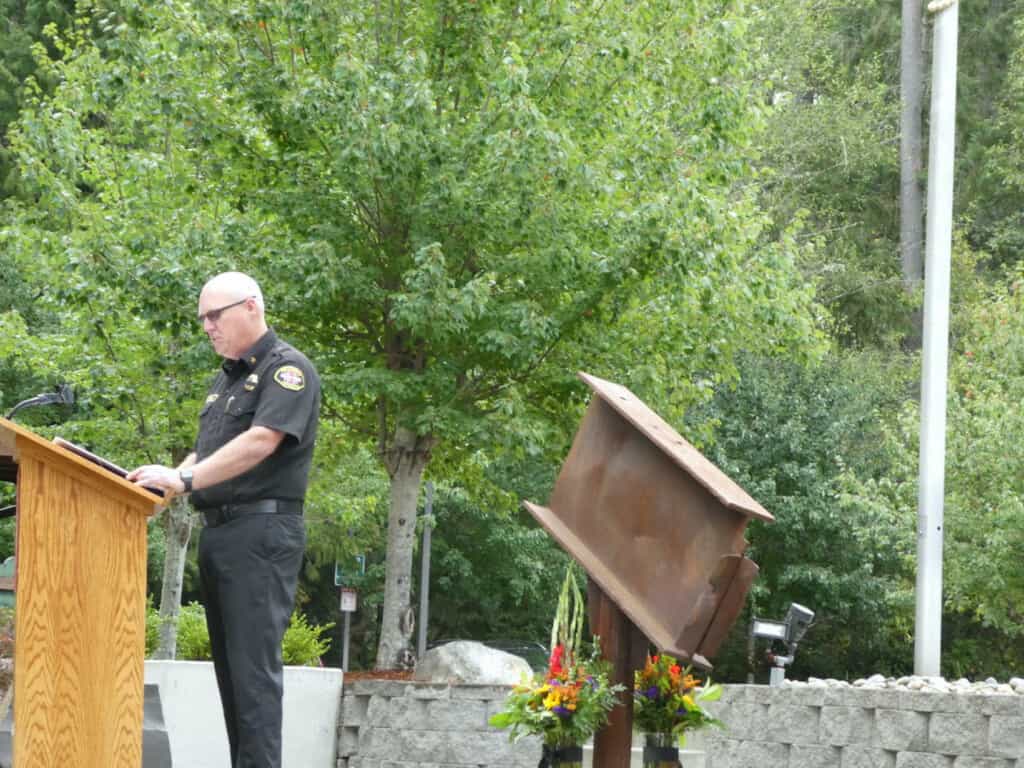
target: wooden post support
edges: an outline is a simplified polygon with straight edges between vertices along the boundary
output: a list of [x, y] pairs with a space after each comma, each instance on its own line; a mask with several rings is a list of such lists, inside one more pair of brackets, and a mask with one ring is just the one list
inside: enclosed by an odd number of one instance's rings
[[648, 639], [591, 578], [588, 585], [588, 609], [591, 632], [599, 636], [602, 652], [612, 665], [611, 684], [623, 684], [626, 689], [620, 696], [620, 705], [612, 711], [608, 725], [595, 735], [593, 768], [629, 768], [632, 742], [633, 708], [633, 672], [644, 665], [648, 649]]

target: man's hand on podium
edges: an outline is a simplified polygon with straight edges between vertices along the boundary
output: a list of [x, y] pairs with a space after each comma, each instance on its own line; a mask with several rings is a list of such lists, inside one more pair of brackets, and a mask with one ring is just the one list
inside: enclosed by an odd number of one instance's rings
[[158, 465], [144, 465], [133, 470], [126, 475], [127, 480], [141, 486], [163, 489], [168, 498], [183, 493], [185, 489], [184, 484], [177, 469]]

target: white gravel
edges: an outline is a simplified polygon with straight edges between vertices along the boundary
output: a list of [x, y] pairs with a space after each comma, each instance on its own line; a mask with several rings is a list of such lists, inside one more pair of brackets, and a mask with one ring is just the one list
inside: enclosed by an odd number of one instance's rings
[[810, 678], [805, 682], [786, 679], [783, 683], [783, 687], [849, 687], [875, 689], [900, 689], [968, 695], [1024, 695], [1024, 677], [1013, 677], [1007, 682], [1000, 682], [992, 678], [981, 681], [972, 681], [962, 678], [953, 682], [940, 677], [908, 676], [897, 678], [890, 678], [877, 674], [851, 682], [829, 679]]

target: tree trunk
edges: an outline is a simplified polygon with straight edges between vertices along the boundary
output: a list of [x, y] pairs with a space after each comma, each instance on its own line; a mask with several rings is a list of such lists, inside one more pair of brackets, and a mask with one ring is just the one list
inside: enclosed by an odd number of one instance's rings
[[901, 112], [900, 167], [901, 171], [900, 224], [900, 247], [903, 284], [908, 292], [916, 291], [923, 277], [923, 222], [921, 177], [922, 167], [922, 94], [924, 78], [923, 63], [923, 28], [921, 0], [902, 0], [901, 73]]
[[153, 658], [162, 659], [174, 659], [176, 654], [177, 622], [180, 611], [183, 575], [187, 551], [192, 525], [192, 518], [189, 506], [184, 497], [178, 497], [173, 500], [164, 513], [165, 533], [165, 556], [160, 604], [160, 621], [158, 646]]
[[377, 669], [393, 669], [402, 665], [403, 658], [411, 649], [413, 626], [411, 604], [411, 582], [418, 499], [423, 474], [429, 459], [434, 440], [431, 436], [418, 436], [410, 430], [401, 427], [396, 430], [391, 448], [383, 458], [390, 478], [390, 507], [389, 511], [385, 585], [382, 622], [376, 660]]

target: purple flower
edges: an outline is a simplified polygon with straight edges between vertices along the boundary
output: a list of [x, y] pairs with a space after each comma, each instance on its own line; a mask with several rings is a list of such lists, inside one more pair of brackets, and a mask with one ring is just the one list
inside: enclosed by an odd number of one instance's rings
[[570, 710], [560, 705], [553, 707], [552, 711], [558, 716], [564, 719], [568, 719], [573, 714]]
[[649, 699], [658, 699], [659, 690], [657, 686], [652, 686], [643, 694]]

